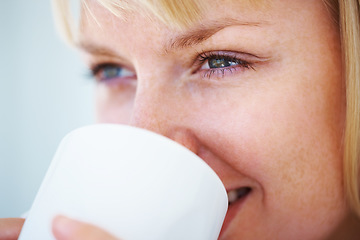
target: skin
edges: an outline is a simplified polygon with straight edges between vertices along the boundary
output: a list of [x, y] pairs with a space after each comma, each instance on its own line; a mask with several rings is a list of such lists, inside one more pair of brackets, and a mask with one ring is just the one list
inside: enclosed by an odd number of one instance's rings
[[[125, 67], [131, 72], [128, 76], [99, 82], [97, 86], [97, 107], [98, 121], [127, 124], [148, 129], [168, 137], [182, 144], [202, 158], [220, 177], [228, 191], [241, 187], [250, 187], [253, 191], [239, 204], [230, 206], [226, 222], [219, 239], [354, 239], [360, 235], [360, 222], [352, 214], [346, 205], [342, 179], [342, 135], [344, 128], [345, 102], [338, 28], [321, 1], [275, 0], [265, 7], [252, 6], [241, 1], [227, 1], [215, 2], [204, 11], [201, 21], [184, 29], [178, 29], [164, 24], [154, 17], [139, 13], [124, 13], [124, 18], [117, 18], [91, 0], [89, 6], [98, 23], [91, 17], [83, 18], [79, 44], [90, 67], [106, 62]], [[93, 226], [65, 218], [71, 225], [54, 220], [53, 231], [57, 239], [87, 239], [86, 232], [95, 231], [99, 239], [112, 239], [110, 235]], [[230, 69], [209, 74], [206, 64], [199, 64], [198, 55], [203, 51], [208, 53], [223, 51], [250, 63], [251, 67], [234, 66]], [[186, 46], [168, 43], [180, 36], [192, 35], [196, 29], [206, 29], [218, 25], [201, 41], [182, 41]], [[218, 26], [226, 22], [228, 26]]]
[[117, 239], [101, 229], [97, 227], [87, 223], [83, 223], [73, 219], [68, 218], [64, 216], [56, 216], [53, 221], [53, 226], [52, 230], [55, 238], [58, 240], [76, 240], [80, 239], [93, 240], [101, 240], [99, 239], [108, 240], [113, 240]]
[[18, 237], [19, 235], [24, 222], [24, 219], [18, 218], [2, 218], [4, 219], [0, 219], [0, 239], [3, 240], [13, 240], [18, 239]]

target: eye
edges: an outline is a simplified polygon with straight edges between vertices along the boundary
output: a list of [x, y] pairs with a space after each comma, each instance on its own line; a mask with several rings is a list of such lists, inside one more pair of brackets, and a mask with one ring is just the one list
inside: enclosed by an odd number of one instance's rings
[[201, 69], [205, 69], [222, 68], [229, 67], [238, 65], [239, 64], [238, 61], [236, 61], [222, 57], [218, 57], [210, 59], [207, 60], [207, 64], [204, 64]]
[[[234, 71], [241, 70], [251, 69], [255, 70], [252, 62], [243, 59], [245, 56], [242, 57], [237, 55], [247, 55], [245, 54], [239, 54], [231, 52], [211, 52], [209, 53], [204, 53], [200, 54], [199, 59], [201, 66], [200, 71], [204, 73], [204, 77], [209, 77], [209, 78], [213, 76], [222, 77], [227, 73], [233, 73]], [[247, 58], [251, 58], [248, 55]]]
[[136, 74], [132, 71], [118, 65], [110, 63], [105, 63], [103, 64], [95, 65], [95, 66], [91, 68], [91, 75], [99, 82], [105, 82], [117, 80], [122, 80], [130, 78], [136, 78]]

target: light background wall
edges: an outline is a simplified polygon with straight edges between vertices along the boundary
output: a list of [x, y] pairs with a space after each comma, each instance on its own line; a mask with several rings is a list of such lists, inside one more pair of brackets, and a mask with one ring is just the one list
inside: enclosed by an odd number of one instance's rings
[[86, 67], [81, 63], [80, 58], [74, 50], [67, 47], [59, 38], [55, 30], [52, 17], [50, 0], [0, 0], [0, 217], [16, 217], [29, 209], [56, 149], [62, 137], [68, 132], [77, 127], [93, 123], [93, 82], [85, 77]]

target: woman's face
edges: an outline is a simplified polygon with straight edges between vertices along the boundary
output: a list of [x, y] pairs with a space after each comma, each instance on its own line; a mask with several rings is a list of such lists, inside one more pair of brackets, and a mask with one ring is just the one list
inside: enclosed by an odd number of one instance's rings
[[255, 7], [246, 1], [230, 1], [213, 1], [198, 22], [184, 29], [175, 29], [146, 14], [129, 12], [118, 18], [92, 1], [88, 3], [96, 21], [89, 12], [84, 16], [79, 45], [82, 49], [97, 79], [97, 112], [99, 122], [124, 123], [148, 129], [166, 136], [184, 145], [199, 156], [214, 169], [223, 182], [232, 199], [220, 239], [321, 239], [332, 233], [344, 220], [347, 214], [342, 184], [342, 138], [345, 100], [342, 80], [340, 46], [337, 27], [322, 1], [276, 0]]

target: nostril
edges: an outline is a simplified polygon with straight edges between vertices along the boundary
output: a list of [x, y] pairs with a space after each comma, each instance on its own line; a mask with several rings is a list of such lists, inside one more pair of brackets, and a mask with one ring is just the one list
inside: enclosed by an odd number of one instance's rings
[[251, 191], [252, 189], [249, 187], [241, 187], [239, 188], [228, 192], [228, 195], [229, 205], [232, 204], [238, 200], [243, 198], [248, 195]]

